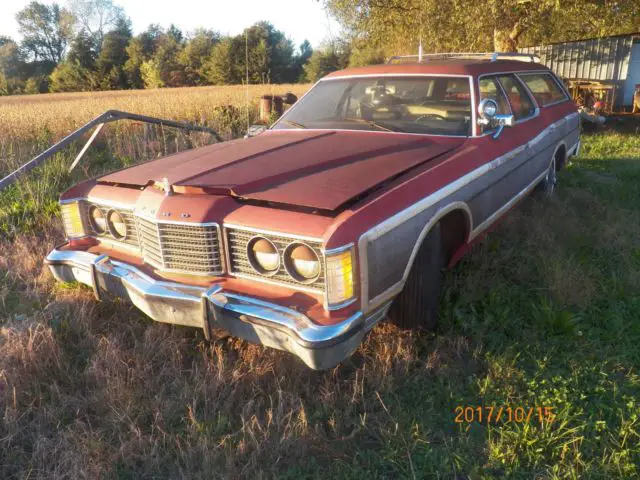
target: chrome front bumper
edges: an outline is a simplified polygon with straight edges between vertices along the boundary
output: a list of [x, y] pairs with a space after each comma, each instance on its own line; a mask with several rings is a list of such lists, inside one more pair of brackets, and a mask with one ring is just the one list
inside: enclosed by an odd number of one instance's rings
[[155, 321], [202, 328], [208, 339], [212, 328], [221, 328], [236, 336], [251, 342], [291, 352], [295, 354], [313, 369], [331, 368], [353, 353], [362, 341], [367, 332], [385, 316], [390, 304], [385, 305], [365, 317], [360, 311], [336, 325], [324, 326], [314, 323], [306, 316], [294, 310], [275, 304], [225, 291], [220, 286], [215, 284], [209, 288], [156, 280], [131, 265], [111, 259], [107, 256], [80, 251], [54, 250], [45, 259], [56, 279], [62, 282], [79, 282], [91, 286], [98, 300], [102, 298], [104, 292], [127, 299]]

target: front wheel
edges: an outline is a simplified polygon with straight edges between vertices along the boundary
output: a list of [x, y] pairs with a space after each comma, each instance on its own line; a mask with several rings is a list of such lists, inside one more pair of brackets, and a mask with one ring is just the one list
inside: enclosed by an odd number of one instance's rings
[[389, 314], [391, 321], [402, 329], [433, 330], [437, 323], [437, 314], [442, 278], [442, 269], [444, 265], [444, 250], [441, 243], [441, 232], [440, 225], [436, 224], [429, 232], [421, 245], [403, 289], [393, 302]]

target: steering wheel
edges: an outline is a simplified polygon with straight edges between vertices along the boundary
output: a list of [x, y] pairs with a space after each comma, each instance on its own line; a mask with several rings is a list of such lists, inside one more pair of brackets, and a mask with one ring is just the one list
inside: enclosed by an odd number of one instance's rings
[[419, 124], [421, 120], [426, 119], [436, 119], [442, 121], [447, 121], [447, 118], [442, 115], [434, 113], [430, 113], [419, 116], [414, 122]]

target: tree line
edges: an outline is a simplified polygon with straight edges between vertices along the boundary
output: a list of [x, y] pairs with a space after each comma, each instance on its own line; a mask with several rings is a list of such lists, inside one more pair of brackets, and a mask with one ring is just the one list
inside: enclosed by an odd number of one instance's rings
[[109, 0], [69, 0], [65, 6], [56, 3], [46, 4], [33, 1], [15, 16], [23, 39], [20, 43], [0, 35], [0, 95], [32, 93], [109, 90], [233, 84], [248, 83], [289, 83], [313, 81], [332, 70], [347, 66], [345, 54], [338, 55], [336, 48], [327, 48], [314, 52], [308, 40], [296, 47], [286, 35], [268, 22], [258, 22], [235, 36], [225, 36], [213, 30], [202, 28], [185, 35], [175, 24], [166, 29], [154, 24], [137, 35], [133, 34], [131, 24], [123, 9]]
[[333, 70], [381, 62], [389, 55], [416, 52], [421, 41], [425, 52], [460, 51], [516, 51], [517, 47], [640, 31], [640, 0], [444, 0], [319, 0], [343, 28], [342, 37], [327, 42], [315, 51], [307, 40], [297, 46], [282, 32], [267, 22], [258, 22], [235, 36], [227, 36], [213, 30], [202, 28], [186, 34], [173, 24], [167, 29], [152, 24], [142, 33], [133, 36], [131, 24], [123, 9], [109, 0], [67, 0], [67, 4], [42, 4], [34, 0], [16, 15], [22, 42], [0, 35], [0, 95], [24, 93], [79, 91], [236, 84], [248, 83], [278, 83], [313, 82]]

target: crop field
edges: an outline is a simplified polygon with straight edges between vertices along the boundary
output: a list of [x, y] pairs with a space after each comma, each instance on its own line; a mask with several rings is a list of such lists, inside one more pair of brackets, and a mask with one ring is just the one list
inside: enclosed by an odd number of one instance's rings
[[[554, 198], [531, 197], [522, 203], [454, 269], [446, 272], [438, 330], [433, 334], [411, 334], [384, 323], [375, 328], [354, 356], [330, 371], [312, 372], [293, 356], [226, 337], [208, 343], [197, 330], [154, 323], [124, 302], [96, 302], [89, 288], [56, 284], [42, 262], [50, 248], [63, 240], [56, 199], [64, 188], [82, 177], [209, 141], [161, 131], [146, 139], [138, 127], [108, 129], [77, 172], [66, 172], [79, 145], [0, 194], [0, 478], [407, 478], [628, 479], [640, 476], [640, 135], [610, 130], [584, 135], [581, 155], [562, 171]], [[80, 94], [0, 99], [1, 173], [65, 132], [109, 108], [228, 127], [227, 136], [237, 135], [247, 118], [242, 87], [208, 88], [140, 93]], [[278, 94], [291, 89], [299, 95], [306, 86], [273, 86]], [[250, 118], [255, 117], [257, 89], [253, 91]]]

